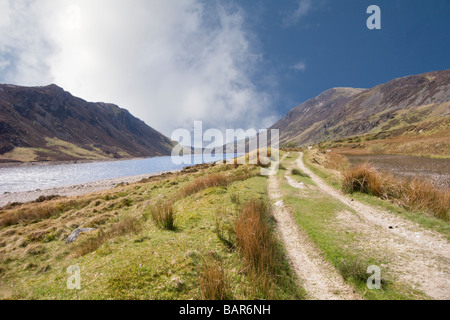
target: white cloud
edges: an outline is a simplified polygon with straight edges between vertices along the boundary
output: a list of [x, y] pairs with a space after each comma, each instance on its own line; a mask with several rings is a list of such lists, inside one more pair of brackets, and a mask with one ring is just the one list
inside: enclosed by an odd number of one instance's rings
[[299, 0], [298, 3], [296, 10], [293, 11], [286, 15], [283, 21], [285, 26], [290, 26], [294, 25], [299, 22], [301, 18], [307, 15], [310, 11], [312, 7], [312, 1], [310, 0]]
[[28, 85], [44, 85], [52, 82], [87, 100], [113, 102], [127, 109], [151, 126], [170, 136], [174, 128], [183, 127], [192, 128], [194, 120], [203, 120], [208, 127], [229, 128], [263, 127], [275, 119], [270, 109], [272, 104], [271, 97], [253, 84], [251, 76], [261, 59], [261, 54], [252, 50], [251, 35], [244, 25], [245, 13], [238, 7], [196, 0], [149, 1], [141, 0], [0, 0], [0, 12], [6, 12], [9, 19], [3, 20], [0, 14], [0, 60], [9, 71], [0, 75], [0, 81]]
[[292, 69], [296, 71], [304, 72], [306, 69], [306, 63], [302, 61], [295, 64], [296, 65], [291, 66], [291, 70]]

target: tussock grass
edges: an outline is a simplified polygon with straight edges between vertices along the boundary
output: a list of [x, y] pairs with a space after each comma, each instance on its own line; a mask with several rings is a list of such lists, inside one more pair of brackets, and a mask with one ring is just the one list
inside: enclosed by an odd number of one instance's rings
[[170, 200], [159, 200], [150, 209], [150, 214], [154, 222], [159, 228], [167, 230], [176, 230], [175, 216], [175, 212], [173, 206], [173, 202]]
[[72, 248], [76, 256], [83, 256], [96, 250], [105, 242], [116, 237], [124, 235], [130, 233], [139, 233], [142, 229], [142, 220], [134, 217], [126, 217], [121, 220], [113, 225], [106, 231], [101, 231], [94, 237], [89, 238], [77, 244]]
[[328, 153], [324, 165], [326, 168], [335, 170], [342, 171], [346, 170], [350, 165], [350, 164], [346, 157], [334, 152], [330, 152], [332, 153]]
[[228, 277], [223, 267], [220, 262], [211, 258], [204, 261], [200, 268], [198, 275], [198, 279], [199, 283], [201, 299], [204, 300], [230, 300], [232, 297], [232, 295]]
[[202, 190], [212, 187], [225, 186], [229, 184], [229, 179], [223, 174], [218, 173], [220, 174], [213, 174], [203, 177], [197, 179], [192, 182], [184, 187], [183, 192], [183, 196], [189, 196]]
[[406, 208], [411, 209], [427, 211], [436, 217], [449, 222], [450, 206], [450, 189], [444, 189], [446, 190], [439, 189], [427, 181], [422, 181], [418, 179], [415, 179], [409, 182], [405, 180], [401, 185], [401, 192], [399, 196], [401, 204]]
[[0, 227], [5, 226], [9, 226], [18, 224], [22, 222], [28, 222], [44, 220], [70, 210], [73, 209], [80, 209], [85, 207], [91, 203], [91, 199], [72, 200], [58, 200], [39, 203], [32, 205], [26, 205], [15, 208], [11, 210], [0, 210]]
[[409, 210], [414, 210], [423, 211], [437, 218], [447, 221], [449, 220], [450, 204], [450, 189], [439, 189], [429, 182], [417, 179], [405, 179], [397, 178], [389, 174], [381, 174], [368, 164], [353, 167], [344, 172], [343, 186], [343, 190], [348, 193], [359, 192], [376, 196], [393, 202]]
[[182, 189], [181, 193], [181, 197], [186, 197], [194, 194], [206, 189], [213, 187], [225, 187], [229, 185], [234, 182], [247, 180], [257, 175], [256, 172], [251, 170], [247, 167], [243, 167], [243, 169], [240, 169], [231, 175], [226, 175], [222, 173], [218, 173], [212, 174], [198, 178], [188, 184]]
[[261, 273], [273, 271], [275, 267], [276, 245], [276, 241], [268, 225], [264, 220], [268, 218], [270, 210], [267, 204], [258, 200], [251, 200], [244, 205], [241, 213], [238, 218], [235, 225], [236, 239], [237, 244], [247, 266]]
[[291, 173], [294, 175], [300, 176], [301, 177], [310, 178], [310, 176], [302, 171], [298, 169], [292, 169]]
[[270, 217], [270, 206], [266, 203], [260, 200], [249, 200], [243, 207], [241, 213], [235, 223], [236, 245], [240, 254], [244, 259], [244, 263], [256, 293], [262, 294], [263, 297], [270, 298], [275, 296], [275, 281], [274, 276], [281, 267], [280, 262], [280, 253], [277, 246], [277, 242], [268, 221]]
[[357, 258], [351, 259], [344, 259], [337, 264], [337, 268], [338, 270], [345, 280], [353, 280], [361, 283], [365, 283], [369, 277], [367, 273], [367, 267], [361, 260]]
[[225, 221], [224, 217], [228, 215], [225, 211], [219, 212], [221, 213], [216, 214], [215, 221], [215, 230], [214, 230], [218, 238], [229, 250], [233, 250], [235, 248], [236, 240], [236, 234], [235, 230], [232, 225], [229, 221]]
[[383, 193], [382, 186], [382, 182], [379, 175], [374, 168], [367, 164], [365, 164], [358, 166], [354, 167], [344, 172], [343, 183], [343, 190], [348, 193], [359, 192], [381, 197]]
[[241, 204], [241, 200], [239, 194], [235, 193], [232, 193], [230, 196], [230, 198], [233, 204], [239, 205]]

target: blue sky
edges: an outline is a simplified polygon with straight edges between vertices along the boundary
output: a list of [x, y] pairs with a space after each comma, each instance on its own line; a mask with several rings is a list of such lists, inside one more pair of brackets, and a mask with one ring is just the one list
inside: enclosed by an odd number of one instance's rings
[[[369, 88], [398, 77], [450, 68], [450, 1], [442, 0], [225, 0], [0, 0], [0, 83], [36, 86], [55, 83], [75, 95], [90, 101], [111, 102], [125, 108], [154, 128], [169, 136], [177, 128], [192, 129], [194, 121], [202, 120], [205, 128], [232, 129], [267, 128], [297, 105], [332, 87], [352, 87]], [[371, 4], [381, 7], [381, 30], [370, 30], [366, 27], [367, 9]]]
[[[299, 7], [299, 1], [245, 1], [245, 11], [251, 16], [248, 24], [257, 31], [264, 55], [264, 63], [260, 70], [262, 76], [265, 69], [273, 72], [278, 80], [278, 91], [281, 96], [278, 107], [280, 111], [287, 112], [295, 105], [319, 94], [325, 90], [334, 87], [352, 87], [369, 88], [398, 77], [450, 68], [450, 1], [444, 0], [423, 1], [419, 0], [370, 0], [312, 1], [308, 11], [294, 22], [287, 25], [283, 23], [283, 19]], [[366, 26], [366, 21], [369, 16], [365, 10], [372, 4], [378, 5], [381, 10], [382, 30], [369, 30]], [[299, 63], [305, 68], [300, 70], [291, 67]]]

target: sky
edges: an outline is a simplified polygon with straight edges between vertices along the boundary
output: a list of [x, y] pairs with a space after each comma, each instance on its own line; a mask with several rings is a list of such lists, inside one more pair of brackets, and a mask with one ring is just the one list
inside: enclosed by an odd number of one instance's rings
[[[399, 77], [450, 68], [450, 0], [440, 0], [228, 0], [0, 0], [0, 83], [30, 86], [43, 86], [53, 83], [88, 101], [113, 103], [125, 108], [152, 127], [170, 137], [174, 130], [180, 128], [192, 129], [195, 121], [203, 121], [204, 128], [233, 129], [267, 128], [298, 105], [332, 87], [369, 88]], [[366, 22], [370, 16], [366, 9], [371, 5], [377, 5], [381, 11], [381, 30], [368, 30]]]

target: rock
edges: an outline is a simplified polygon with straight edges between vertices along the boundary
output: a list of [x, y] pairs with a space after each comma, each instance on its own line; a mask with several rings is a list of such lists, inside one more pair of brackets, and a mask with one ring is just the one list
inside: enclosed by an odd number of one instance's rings
[[65, 242], [67, 244], [71, 243], [76, 241], [78, 237], [81, 233], [94, 231], [97, 229], [91, 228], [78, 228], [74, 230], [71, 235], [68, 236]]

